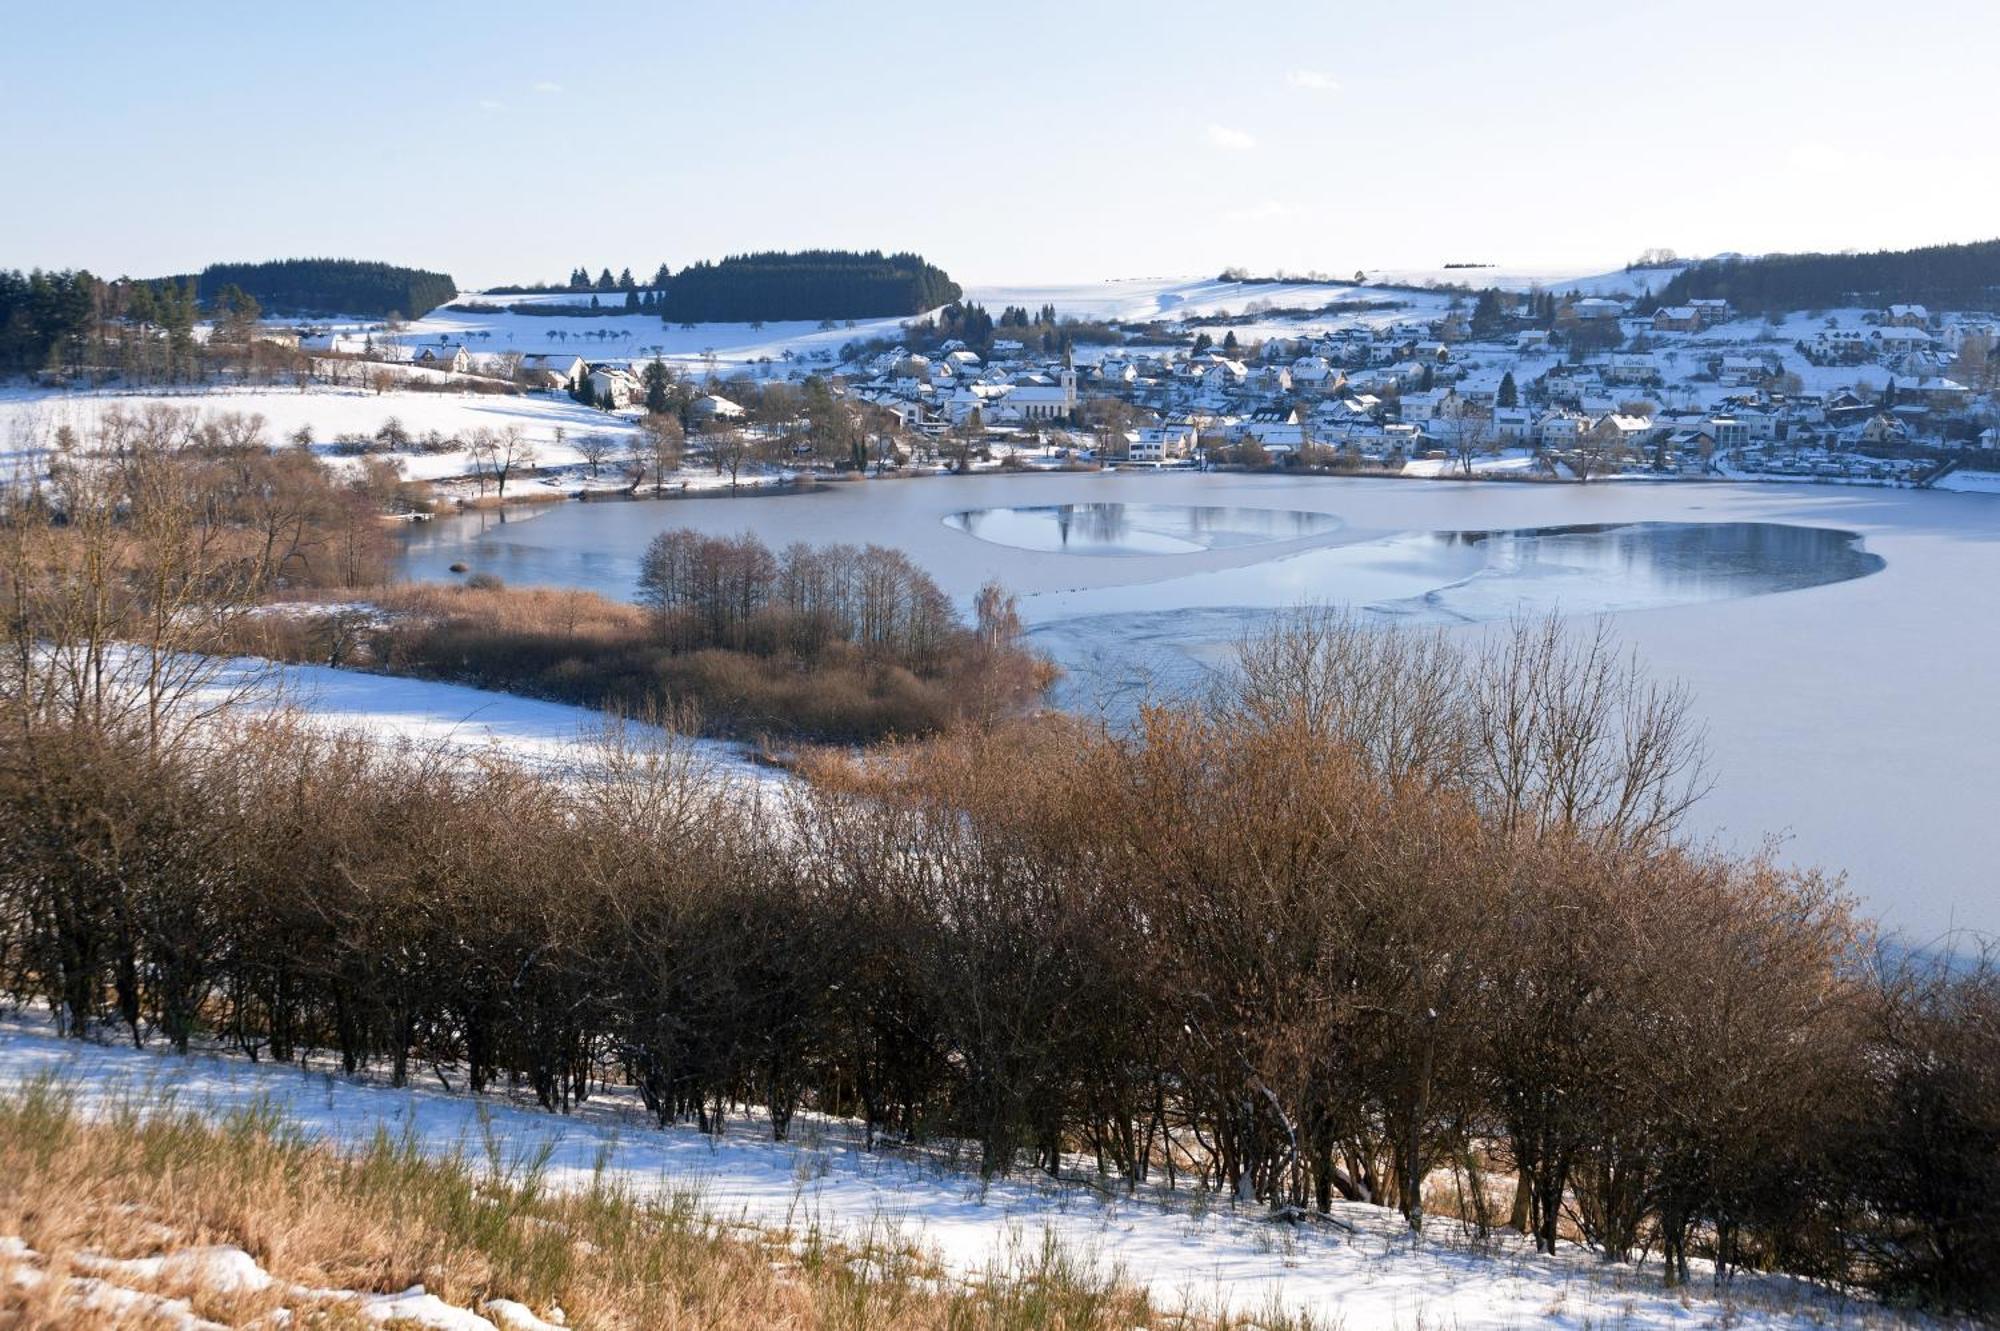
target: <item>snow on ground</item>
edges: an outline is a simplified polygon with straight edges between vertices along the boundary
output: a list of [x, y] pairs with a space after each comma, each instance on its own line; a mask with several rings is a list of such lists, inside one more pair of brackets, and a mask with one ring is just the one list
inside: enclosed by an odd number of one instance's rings
[[[629, 449], [640, 437], [634, 411], [615, 414], [585, 407], [555, 392], [514, 395], [342, 388], [314, 384], [305, 388], [210, 386], [200, 391], [123, 393], [0, 388], [0, 479], [48, 449], [58, 429], [67, 426], [86, 437], [100, 414], [115, 408], [129, 412], [156, 405], [199, 410], [206, 420], [227, 413], [263, 416], [270, 443], [281, 446], [301, 429], [309, 430], [319, 455], [338, 466], [357, 466], [359, 458], [334, 446], [334, 440], [371, 437], [392, 419], [416, 442], [432, 433], [463, 443], [473, 431], [517, 427], [533, 449], [535, 469], [548, 473], [518, 484], [525, 495], [535, 486], [564, 493], [582, 489], [621, 490], [629, 487]], [[473, 475], [479, 464], [465, 446], [433, 452], [417, 448], [371, 451], [366, 456], [396, 461], [409, 480], [438, 481]], [[697, 464], [668, 474], [661, 484], [668, 493], [732, 488], [730, 477]], [[591, 477], [578, 441], [593, 435], [609, 438], [612, 454]], [[756, 466], [745, 468], [735, 484], [738, 488], [787, 480], [789, 473]]]
[[[894, 318], [836, 322], [828, 329], [812, 321], [775, 321], [767, 323], [702, 323], [687, 329], [652, 315], [618, 313], [593, 316], [525, 314], [468, 309], [474, 305], [541, 305], [588, 304], [589, 292], [516, 297], [463, 292], [456, 300], [406, 324], [395, 340], [410, 347], [463, 343], [472, 354], [574, 354], [590, 361], [643, 361], [657, 356], [684, 372], [704, 377], [711, 371], [727, 376], [740, 372], [779, 377], [813, 368], [831, 369], [843, 344], [853, 340], [896, 336], [903, 320]], [[377, 325], [336, 321], [331, 327], [359, 330]], [[598, 297], [614, 308], [622, 303], [622, 293]]]
[[[557, 773], [588, 768], [609, 727], [623, 724], [634, 742], [661, 742], [663, 733], [636, 722], [617, 722], [600, 711], [466, 686], [321, 666], [278, 664], [253, 657], [228, 661], [201, 685], [195, 706], [237, 705], [251, 711], [292, 707], [329, 730], [364, 733], [385, 741], [479, 756], [489, 755]], [[715, 777], [753, 790], [774, 789], [792, 780], [782, 771], [754, 762], [744, 746], [719, 740], [679, 738]]]
[[[590, 360], [642, 361], [658, 355], [684, 372], [784, 376], [834, 368], [844, 343], [898, 337], [905, 318], [838, 321], [829, 329], [809, 321], [698, 324], [687, 328], [648, 315], [546, 316], [474, 309], [468, 306], [559, 305], [589, 301], [589, 294], [510, 296], [468, 293], [404, 326], [395, 339], [408, 346], [464, 344], [471, 353], [572, 353]], [[997, 315], [1009, 305], [1035, 310], [1052, 304], [1060, 317], [1141, 322], [1226, 313], [1241, 315], [1253, 307], [1316, 308], [1335, 303], [1399, 301], [1403, 309], [1358, 314], [1350, 321], [1368, 323], [1437, 315], [1452, 296], [1306, 282], [1239, 283], [1208, 277], [1179, 276], [1071, 284], [1001, 284], [968, 286], [963, 297]], [[1438, 270], [1429, 272], [1370, 274], [1371, 281], [1423, 284], [1459, 282], [1527, 287], [1541, 278], [1505, 281], [1486, 270]], [[1642, 286], [1618, 273], [1582, 280], [1592, 290]], [[332, 327], [360, 330], [374, 325], [338, 320]], [[623, 295], [600, 295], [607, 304], [621, 304]], [[1276, 321], [1273, 329], [1295, 328], [1295, 322]]]
[[1399, 268], [1364, 270], [1369, 284], [1410, 286], [1457, 285], [1477, 290], [1490, 287], [1505, 291], [1524, 291], [1537, 288], [1560, 293], [1577, 292], [1585, 296], [1634, 297], [1665, 285], [1677, 270], [1657, 269], [1626, 271], [1621, 268], [1608, 271], [1589, 267], [1499, 264], [1475, 267]]
[[[1532, 449], [1512, 448], [1495, 453], [1482, 454], [1474, 458], [1472, 468], [1475, 475], [1497, 475], [1520, 476], [1533, 475], [1541, 469], [1540, 459]], [[1401, 475], [1422, 478], [1463, 475], [1463, 465], [1457, 457], [1415, 459], [1405, 463]]]
[[1952, 492], [1969, 493], [2000, 494], [2000, 472], [1988, 471], [1955, 470], [1933, 483], [1931, 488]]
[[[451, 303], [405, 325], [394, 340], [411, 347], [462, 344], [475, 355], [502, 353], [569, 353], [594, 361], [640, 362], [658, 356], [685, 373], [782, 377], [834, 369], [845, 343], [900, 337], [904, 317], [839, 321], [827, 329], [808, 321], [698, 324], [687, 328], [646, 315], [551, 316], [477, 310], [468, 306], [573, 304], [590, 296], [565, 293], [513, 297], [464, 292]], [[996, 285], [968, 287], [963, 297], [997, 315], [1009, 305], [1035, 309], [1051, 303], [1061, 317], [1131, 321], [1167, 320], [1225, 312], [1240, 315], [1253, 306], [1317, 308], [1335, 302], [1394, 300], [1412, 303], [1410, 307], [1358, 316], [1364, 322], [1440, 313], [1450, 298], [1309, 283], [1236, 283], [1207, 278], [1178, 277], [1059, 285]], [[358, 321], [336, 321], [329, 326], [357, 331], [379, 327]], [[623, 296], [599, 296], [615, 305]], [[1295, 327], [1280, 320], [1273, 328]]]
[[[181, 1331], [224, 1331], [223, 1325], [195, 1315], [189, 1300], [155, 1293], [154, 1286], [218, 1294], [258, 1294], [278, 1288], [287, 1303], [322, 1309], [342, 1308], [373, 1324], [425, 1328], [429, 1331], [550, 1331], [559, 1324], [544, 1320], [524, 1305], [511, 1300], [489, 1300], [481, 1306], [485, 1316], [445, 1302], [419, 1285], [397, 1293], [368, 1293], [311, 1286], [276, 1280], [247, 1251], [231, 1246], [197, 1247], [149, 1258], [121, 1260], [87, 1252], [69, 1256], [68, 1266], [82, 1275], [51, 1274], [45, 1257], [12, 1236], [0, 1237], [0, 1283], [24, 1293], [39, 1291], [53, 1278], [63, 1282], [58, 1297], [61, 1306], [76, 1311], [140, 1318], [145, 1325], [171, 1327]], [[272, 1318], [271, 1325], [284, 1325], [286, 1319]]]
[[[198, 409], [208, 415], [231, 413], [263, 415], [272, 444], [282, 444], [302, 428], [309, 429], [322, 454], [330, 456], [329, 442], [346, 437], [370, 437], [391, 418], [418, 440], [433, 431], [447, 438], [463, 438], [473, 430], [518, 427], [535, 449], [537, 466], [574, 466], [584, 461], [575, 441], [589, 433], [613, 436], [617, 452], [638, 434], [632, 420], [582, 406], [559, 393], [510, 395], [394, 390], [379, 394], [366, 389], [312, 385], [306, 388], [208, 386], [200, 391], [86, 392], [16, 388], [0, 389], [0, 475], [10, 474], [32, 448], [45, 448], [57, 429], [67, 425], [86, 435], [100, 414], [114, 407], [134, 412], [155, 404]], [[372, 455], [398, 459], [409, 479], [424, 480], [467, 474], [475, 468], [465, 450], [433, 453], [410, 450]]]
[[526, 1161], [547, 1146], [549, 1186], [585, 1187], [601, 1176], [646, 1195], [695, 1195], [716, 1219], [854, 1242], [900, 1238], [930, 1251], [954, 1274], [979, 1275], [1051, 1237], [1074, 1254], [1146, 1287], [1164, 1307], [1226, 1307], [1251, 1315], [1277, 1306], [1313, 1312], [1348, 1331], [1416, 1326], [1693, 1328], [1718, 1326], [1799, 1328], [1887, 1323], [1881, 1311], [1790, 1282], [1741, 1276], [1722, 1299], [1700, 1280], [1684, 1295], [1661, 1290], [1658, 1270], [1604, 1265], [1580, 1249], [1542, 1258], [1507, 1242], [1483, 1254], [1449, 1224], [1433, 1220], [1429, 1237], [1414, 1241], [1394, 1212], [1361, 1205], [1339, 1205], [1336, 1219], [1349, 1228], [1277, 1225], [1255, 1213], [1146, 1187], [1131, 1195], [1015, 1177], [983, 1187], [939, 1154], [863, 1152], [852, 1123], [798, 1117], [790, 1143], [773, 1143], [762, 1119], [739, 1113], [720, 1139], [685, 1128], [657, 1129], [629, 1095], [599, 1095], [565, 1118], [507, 1099], [382, 1086], [314, 1070], [198, 1055], [183, 1057], [57, 1040], [43, 1021], [23, 1015], [0, 1023], [0, 1092], [47, 1075], [73, 1088], [84, 1113], [131, 1101], [219, 1118], [254, 1106], [337, 1147], [362, 1147], [382, 1128], [441, 1156], [462, 1150], [477, 1160], [494, 1140], [508, 1162]]

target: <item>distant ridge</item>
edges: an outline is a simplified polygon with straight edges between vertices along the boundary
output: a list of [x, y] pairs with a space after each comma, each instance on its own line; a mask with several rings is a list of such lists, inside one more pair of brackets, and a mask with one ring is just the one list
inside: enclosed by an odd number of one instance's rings
[[961, 287], [942, 270], [916, 254], [814, 250], [794, 253], [766, 252], [730, 256], [718, 262], [701, 262], [682, 269], [668, 284], [660, 308], [664, 319], [674, 322], [736, 322], [762, 320], [859, 319], [918, 315], [961, 298]]
[[[212, 264], [194, 276], [199, 301], [209, 305], [224, 288], [232, 284], [255, 299], [267, 314], [298, 316], [345, 314], [383, 319], [393, 313], [414, 319], [455, 298], [458, 289], [450, 275], [380, 262], [327, 258], [296, 258], [262, 262]], [[187, 274], [164, 280], [185, 284]]]
[[1695, 298], [1723, 298], [1740, 310], [1757, 313], [1915, 302], [1941, 309], [1989, 309], [2000, 307], [2000, 239], [1861, 254], [1772, 254], [1750, 259], [1732, 255], [1705, 260], [1680, 270], [1658, 293], [1659, 304], [1676, 305]]

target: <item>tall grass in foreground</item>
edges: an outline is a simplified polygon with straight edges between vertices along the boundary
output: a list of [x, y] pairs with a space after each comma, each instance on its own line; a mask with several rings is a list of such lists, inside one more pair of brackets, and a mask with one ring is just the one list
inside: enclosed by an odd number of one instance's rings
[[[491, 1299], [513, 1299], [546, 1316], [559, 1307], [572, 1327], [960, 1328], [999, 1331], [1228, 1327], [1231, 1323], [1167, 1312], [1053, 1244], [1023, 1244], [982, 1280], [945, 1280], [923, 1253], [890, 1231], [850, 1245], [815, 1232], [786, 1234], [722, 1225], [704, 1215], [699, 1196], [689, 1190], [642, 1197], [600, 1178], [581, 1190], [547, 1188], [541, 1157], [511, 1158], [492, 1143], [471, 1142], [449, 1159], [426, 1158], [413, 1138], [382, 1134], [350, 1154], [304, 1139], [270, 1112], [253, 1108], [215, 1124], [156, 1099], [86, 1118], [60, 1084], [43, 1080], [0, 1100], [0, 1236], [19, 1238], [45, 1258], [45, 1270], [76, 1272], [80, 1254], [134, 1259], [206, 1245], [240, 1246], [281, 1282], [325, 1289], [392, 1292], [420, 1284], [449, 1303], [475, 1310]], [[166, 1284], [156, 1292], [189, 1299], [197, 1316], [236, 1326], [289, 1307], [309, 1325], [361, 1324], [351, 1310], [277, 1289], [230, 1292]], [[149, 1312], [84, 1311], [0, 1280], [0, 1323], [29, 1327], [101, 1328], [151, 1325]], [[1260, 1316], [1257, 1325], [1308, 1327]]]

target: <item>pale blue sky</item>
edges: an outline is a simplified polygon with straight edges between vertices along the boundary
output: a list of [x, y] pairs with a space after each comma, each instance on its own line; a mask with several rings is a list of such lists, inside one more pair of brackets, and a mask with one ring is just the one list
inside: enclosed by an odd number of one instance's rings
[[559, 6], [555, 4], [30, 4], [0, 0], [0, 116], [12, 169], [0, 205], [0, 266], [73, 266], [145, 276], [222, 260], [332, 253], [445, 268], [465, 285], [563, 277], [576, 263], [650, 268], [751, 248], [826, 245], [919, 249], [965, 281], [1026, 282], [1213, 272], [1225, 264], [1333, 271], [1465, 261], [1557, 265], [1614, 264], [1659, 244], [1686, 252], [1895, 246], [2000, 235], [1996, 0], [1677, 3], [1147, 4]]

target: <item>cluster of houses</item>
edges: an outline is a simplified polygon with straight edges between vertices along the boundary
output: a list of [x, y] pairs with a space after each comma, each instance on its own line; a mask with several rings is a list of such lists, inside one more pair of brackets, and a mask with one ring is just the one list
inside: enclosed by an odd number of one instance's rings
[[325, 354], [326, 360], [314, 362], [315, 372], [339, 381], [347, 368], [357, 363], [508, 380], [528, 390], [574, 393], [587, 382], [595, 402], [612, 409], [622, 409], [644, 399], [644, 387], [629, 361], [591, 361], [570, 352], [532, 353], [472, 351], [462, 343], [446, 341], [408, 343], [367, 333], [307, 332], [297, 339], [300, 351]]
[[[1778, 328], [1741, 320], [1724, 300], [1697, 300], [1640, 314], [1626, 301], [1593, 296], [1561, 302], [1552, 327], [1488, 328], [1475, 338], [1466, 311], [1454, 307], [1433, 318], [1279, 332], [1253, 345], [1105, 348], [1056, 361], [997, 340], [986, 357], [952, 341], [927, 355], [898, 346], [846, 367], [848, 392], [893, 414], [907, 430], [1036, 429], [1055, 423], [1079, 426], [1102, 456], [1143, 464], [1173, 464], [1253, 442], [1271, 461], [1317, 447], [1385, 464], [1444, 454], [1537, 454], [1553, 465], [1587, 451], [1594, 471], [1614, 467], [1705, 474], [1733, 472], [1888, 481], [1920, 479], [1938, 459], [1892, 456], [1906, 450], [1950, 451], [2000, 447], [1991, 398], [1948, 374], [1969, 339], [2000, 351], [2000, 327], [1986, 319], [1939, 319], [1921, 306], [1901, 305], [1823, 326], [1789, 343]], [[1607, 349], [1577, 353], [1577, 330]], [[1120, 413], [1100, 410], [1107, 400], [1126, 404]]]
[[[1614, 468], [1919, 482], [1957, 453], [2000, 450], [2000, 424], [1986, 352], [2000, 365], [2000, 320], [1937, 314], [1918, 304], [1770, 322], [1743, 319], [1720, 298], [1641, 310], [1623, 298], [1572, 295], [1559, 301], [1523, 299], [1476, 330], [1467, 299], [1431, 297], [1425, 317], [1371, 315], [1317, 326], [1289, 323], [1256, 327], [1254, 318], [1132, 339], [1128, 346], [1085, 346], [1058, 358], [1001, 337], [979, 350], [960, 342], [865, 351], [833, 372], [836, 390], [889, 414], [906, 434], [1062, 434], [1099, 457], [1143, 465], [1189, 465], [1225, 450], [1278, 463], [1321, 449], [1386, 466], [1435, 456], [1530, 455], [1551, 468], [1587, 462], [1594, 473]], [[357, 333], [306, 333], [299, 346], [343, 363], [389, 363], [425, 371], [505, 377], [530, 390], [579, 392], [611, 411], [633, 408], [645, 397], [636, 364], [564, 354], [481, 353], [447, 341], [407, 344]], [[738, 419], [744, 409], [714, 390], [694, 404], [703, 419]]]

